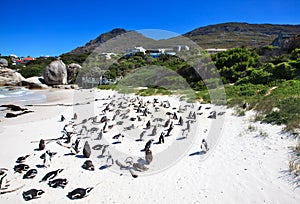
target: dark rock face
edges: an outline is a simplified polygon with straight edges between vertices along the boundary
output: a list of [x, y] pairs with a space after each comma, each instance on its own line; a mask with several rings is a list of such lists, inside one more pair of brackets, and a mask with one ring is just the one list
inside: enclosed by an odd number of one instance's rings
[[80, 69], [81, 69], [81, 66], [79, 64], [73, 63], [71, 65], [70, 63], [67, 67], [67, 80], [68, 84], [73, 83], [76, 81], [76, 78], [78, 74]]
[[60, 85], [67, 84], [67, 69], [65, 64], [60, 60], [56, 60], [52, 62], [46, 67], [44, 74], [44, 79], [46, 84], [49, 85]]
[[91, 154], [91, 150], [90, 146], [87, 141], [86, 141], [83, 148], [83, 155], [87, 158], [89, 158]]

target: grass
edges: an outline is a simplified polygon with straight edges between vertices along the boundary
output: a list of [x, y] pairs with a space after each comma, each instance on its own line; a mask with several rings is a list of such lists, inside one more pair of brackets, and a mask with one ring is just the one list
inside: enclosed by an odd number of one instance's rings
[[[268, 90], [270, 90], [272, 86], [263, 85], [259, 85], [247, 84], [234, 86], [232, 85], [226, 85], [225, 87], [228, 107], [237, 107], [237, 115], [243, 115], [243, 111], [238, 109], [246, 102], [250, 104], [249, 109], [253, 109], [258, 112], [255, 117], [255, 121], [260, 121], [264, 123], [268, 123], [278, 125], [285, 125], [284, 130], [293, 134], [299, 134], [300, 124], [300, 80], [288, 80], [290, 81], [277, 82], [276, 84], [277, 88], [273, 90], [268, 94]], [[275, 107], [277, 110], [273, 111]]]
[[300, 164], [295, 161], [289, 161], [289, 169], [291, 173], [295, 173], [296, 175], [300, 175]]
[[147, 89], [143, 89], [136, 91], [136, 94], [142, 96], [160, 95], [171, 95], [172, 93], [171, 91], [166, 89], [162, 87], [148, 87]]
[[112, 84], [110, 85], [101, 85], [97, 86], [98, 89], [105, 90], [114, 90], [115, 89], [117, 85], [116, 84]]

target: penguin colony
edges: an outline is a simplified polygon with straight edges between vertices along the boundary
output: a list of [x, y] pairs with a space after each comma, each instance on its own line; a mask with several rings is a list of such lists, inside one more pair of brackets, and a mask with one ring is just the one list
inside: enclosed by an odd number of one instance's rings
[[[59, 145], [69, 149], [73, 155], [77, 155], [82, 150], [83, 157], [87, 159], [82, 165], [82, 169], [89, 171], [95, 171], [95, 166], [90, 158], [92, 150], [99, 152], [100, 156], [107, 158], [105, 168], [116, 165], [122, 170], [128, 170], [133, 177], [137, 179], [138, 175], [134, 172], [141, 172], [149, 170], [149, 166], [154, 159], [151, 146], [164, 143], [166, 137], [171, 136], [174, 128], [183, 128], [182, 132], [189, 132], [191, 124], [197, 120], [197, 115], [202, 115], [204, 112], [196, 112], [201, 110], [201, 106], [197, 107], [196, 111], [192, 112], [194, 104], [181, 107], [171, 107], [170, 101], [160, 101], [156, 98], [152, 101], [145, 101], [137, 96], [132, 98], [124, 95], [120, 98], [113, 100], [110, 98], [101, 100], [110, 100], [110, 103], [104, 103], [104, 107], [100, 114], [94, 117], [86, 118], [79, 122], [77, 112], [74, 116], [63, 128], [63, 136], [51, 140], [41, 139], [38, 142], [38, 146], [34, 154], [28, 154], [17, 158], [16, 164], [13, 168], [15, 173], [23, 175], [21, 179], [35, 179], [38, 175], [38, 169], [32, 168], [25, 162], [35, 155], [41, 152], [40, 157], [42, 165], [38, 168], [46, 168], [51, 166], [51, 162], [54, 158], [57, 152], [52, 152], [47, 148], [48, 143], [55, 141]], [[136, 142], [143, 142], [145, 137], [151, 138], [146, 142], [143, 150], [145, 153], [145, 163], [135, 162], [132, 157], [128, 157], [123, 163], [113, 158], [109, 151], [110, 146], [122, 143], [125, 133], [133, 129], [137, 128], [137, 124], [142, 124], [143, 127]], [[66, 178], [59, 178], [59, 176], [64, 170], [62, 167], [45, 174], [39, 181], [51, 188], [59, 188], [64, 189], [69, 182]], [[108, 144], [101, 143], [102, 138], [114, 127], [122, 124], [126, 120], [131, 122], [131, 125], [124, 127], [123, 131], [112, 137], [115, 142]], [[81, 199], [87, 197], [94, 187], [79, 187], [65, 194], [70, 199]], [[37, 189], [33, 188], [23, 191], [22, 196], [25, 201], [41, 198], [45, 193], [44, 189]], [[7, 168], [0, 168], [0, 194], [9, 193], [20, 189], [8, 190], [9, 184], [5, 184]], [[152, 112], [157, 112], [161, 109], [166, 111], [171, 109], [174, 112], [166, 112], [165, 118], [153, 118], [153, 113], [149, 110], [155, 110]], [[83, 146], [81, 140], [84, 136], [95, 140], [99, 140], [99, 144], [95, 145], [92, 148], [86, 140]], [[201, 149], [206, 153], [208, 150], [208, 145], [204, 138], [202, 140]], [[216, 111], [210, 111], [207, 118], [216, 119], [217, 116]], [[65, 116], [61, 115], [59, 122], [63, 123], [67, 120]], [[129, 111], [134, 111], [136, 117], [129, 117]], [[110, 119], [106, 114], [106, 113], [111, 112], [115, 113]], [[189, 112], [188, 116], [184, 118], [184, 114]], [[159, 139], [156, 143], [152, 138]], [[185, 123], [187, 124], [185, 129], [182, 127]], [[89, 124], [94, 126], [88, 129]], [[150, 120], [145, 118], [151, 116]], [[222, 115], [225, 113], [220, 113], [218, 115]], [[96, 138], [92, 138], [95, 134]]]

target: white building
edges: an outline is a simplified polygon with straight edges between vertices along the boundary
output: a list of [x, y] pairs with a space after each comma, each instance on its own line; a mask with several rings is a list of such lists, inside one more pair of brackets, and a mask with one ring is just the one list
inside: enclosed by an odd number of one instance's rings
[[215, 54], [220, 52], [227, 51], [227, 49], [214, 48], [210, 48], [205, 50], [210, 54]]

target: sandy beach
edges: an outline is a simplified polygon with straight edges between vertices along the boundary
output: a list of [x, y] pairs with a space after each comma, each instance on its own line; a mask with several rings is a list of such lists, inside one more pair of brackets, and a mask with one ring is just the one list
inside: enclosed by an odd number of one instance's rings
[[[47, 102], [25, 107], [34, 112], [13, 118], [1, 118], [0, 135], [0, 168], [8, 168], [6, 179], [10, 180], [8, 190], [23, 186], [20, 190], [0, 195], [0, 203], [26, 203], [22, 196], [23, 192], [33, 188], [42, 189], [45, 193], [39, 198], [28, 202], [35, 203], [192, 203], [298, 203], [300, 199], [300, 189], [298, 185], [289, 173], [288, 165], [291, 158], [291, 148], [297, 144], [297, 140], [282, 132], [282, 127], [253, 122], [254, 111], [247, 111], [245, 116], [240, 117], [234, 116], [234, 110], [208, 104], [186, 104], [180, 101], [178, 97], [170, 96], [162, 96], [140, 97], [120, 94], [107, 90], [57, 90], [46, 92]], [[144, 171], [132, 171], [139, 177], [133, 178], [128, 168], [122, 169], [116, 164], [116, 160], [127, 165], [126, 158], [131, 157], [134, 162], [140, 161], [144, 162], [145, 154], [142, 150], [149, 139], [154, 139], [150, 149], [153, 155], [153, 161], [149, 164], [143, 164], [148, 169]], [[47, 142], [45, 150], [37, 151], [40, 138], [45, 140], [62, 137], [64, 126], [67, 131], [74, 132], [71, 143], [80, 136], [80, 153], [71, 155], [71, 144], [59, 143], [55, 140]], [[26, 155], [30, 155], [24, 163], [37, 170], [38, 172], [34, 179], [22, 179], [24, 173], [13, 173], [17, 158]], [[82, 153], [84, 141], [88, 141], [91, 147], [109, 145], [104, 153], [93, 149], [90, 159], [96, 168], [93, 172], [82, 168], [83, 163], [87, 160]], [[49, 187], [48, 182], [39, 182], [46, 173], [58, 169], [65, 169], [54, 178], [66, 178], [68, 182], [64, 189]], [[75, 188], [94, 187], [87, 197], [74, 201], [69, 199], [66, 195]], [[43, 168], [43, 160], [39, 158], [47, 150], [56, 152], [51, 161], [50, 167]], [[170, 125], [163, 127], [168, 118], [173, 124], [173, 129], [163, 144], [157, 144], [161, 132], [166, 133]], [[137, 111], [137, 107], [129, 104], [137, 104], [141, 99], [149, 111], [145, 117]], [[108, 117], [107, 130], [100, 140], [96, 140], [105, 124], [98, 121], [104, 116]], [[170, 116], [175, 112], [185, 120], [183, 126], [178, 125], [178, 121]], [[200, 148], [202, 139], [207, 139], [209, 150], [205, 153]], [[216, 119], [208, 118], [214, 110], [217, 114]], [[188, 119], [190, 112], [195, 112], [195, 119]], [[150, 129], [145, 129], [146, 121], [151, 121]], [[186, 121], [190, 121], [190, 130], [183, 131], [187, 126]], [[158, 129], [156, 134], [152, 135], [154, 126]], [[140, 142], [140, 135], [144, 130], [145, 134]], [[170, 103], [170, 107], [163, 107], [165, 103]], [[79, 115], [77, 119], [73, 119], [75, 113]], [[62, 115], [66, 117], [64, 121], [60, 121]], [[109, 105], [110, 110], [103, 111]], [[120, 115], [115, 113], [120, 108]], [[119, 138], [112, 138], [120, 133]], [[180, 113], [179, 108], [185, 109]], [[155, 98], [159, 103], [154, 103]]]

